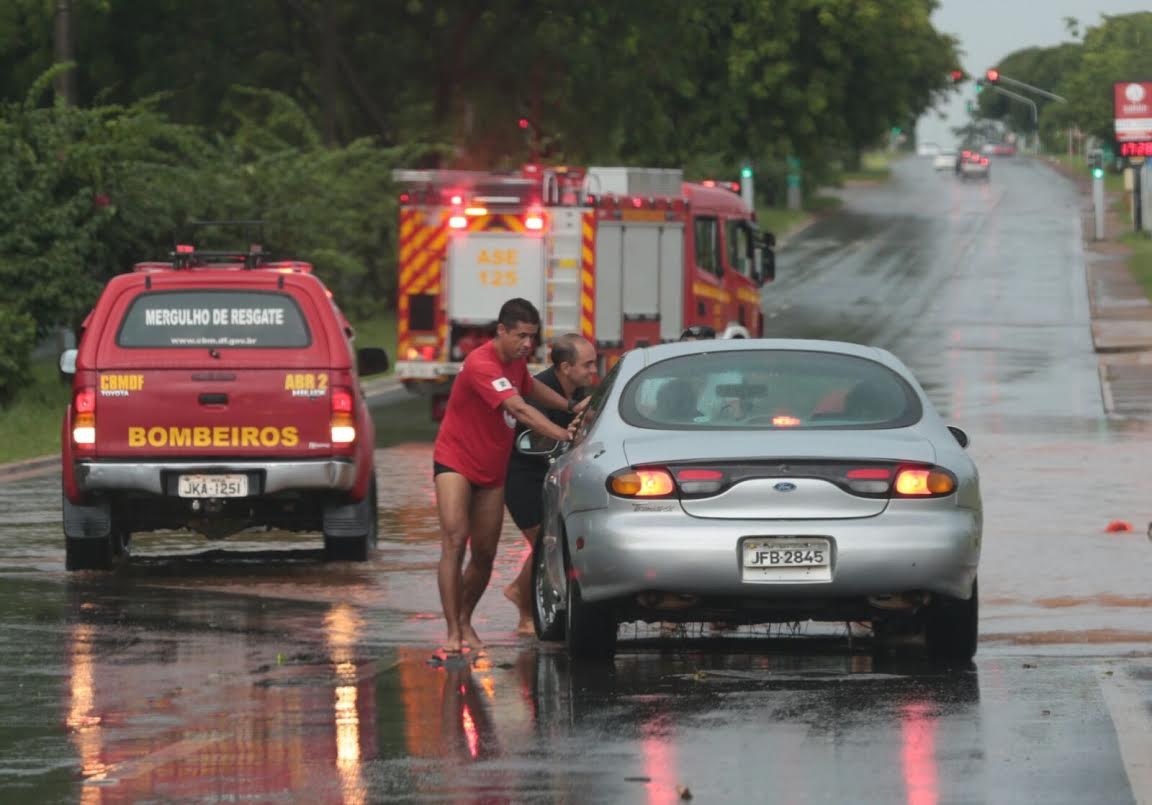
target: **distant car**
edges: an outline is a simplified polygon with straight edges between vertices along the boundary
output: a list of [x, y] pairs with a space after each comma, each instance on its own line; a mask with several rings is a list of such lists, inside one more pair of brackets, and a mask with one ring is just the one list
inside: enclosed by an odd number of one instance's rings
[[[982, 508], [977, 469], [964, 450], [968, 438], [960, 429], [947, 427], [907, 367], [888, 351], [844, 342], [764, 339], [663, 344], [626, 353], [596, 390], [574, 442], [552, 462], [545, 482], [543, 526], [533, 553], [534, 618], [540, 639], [565, 638], [572, 657], [611, 656], [619, 623], [720, 621], [729, 624], [804, 621], [871, 621], [878, 635], [914, 632], [934, 656], [967, 660], [976, 652]], [[523, 453], [545, 453], [529, 433], [516, 444]]]
[[984, 153], [996, 156], [1014, 156], [1017, 152], [1016, 146], [1010, 143], [1002, 142], [986, 144], [984, 148]]
[[67, 570], [107, 569], [127, 550], [132, 533], [186, 528], [218, 540], [254, 526], [323, 533], [325, 558], [365, 561], [376, 544], [378, 523], [374, 461], [374, 426], [358, 378], [388, 368], [383, 350], [353, 349], [352, 328], [309, 263], [271, 260], [255, 248], [248, 254], [204, 252], [180, 245], [170, 262], [143, 263], [109, 281], [86, 320], [79, 347], [62, 355], [61, 370], [74, 375], [72, 400], [64, 416], [62, 454], [63, 519]]
[[943, 170], [954, 170], [957, 153], [953, 150], [942, 150], [939, 154], [934, 157], [933, 164], [934, 169], [938, 171]]
[[990, 178], [990, 161], [988, 157], [977, 153], [972, 153], [971, 155], [961, 160], [959, 171], [960, 178], [966, 181], [969, 180], [988, 181]]

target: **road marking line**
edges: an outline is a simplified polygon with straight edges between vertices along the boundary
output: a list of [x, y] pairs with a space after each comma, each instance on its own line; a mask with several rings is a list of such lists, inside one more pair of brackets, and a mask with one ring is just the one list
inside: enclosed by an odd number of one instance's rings
[[1098, 681], [1113, 722], [1130, 786], [1137, 805], [1152, 805], [1152, 721], [1149, 717], [1147, 697], [1139, 685], [1117, 668], [1108, 676], [1104, 668], [1097, 668]]

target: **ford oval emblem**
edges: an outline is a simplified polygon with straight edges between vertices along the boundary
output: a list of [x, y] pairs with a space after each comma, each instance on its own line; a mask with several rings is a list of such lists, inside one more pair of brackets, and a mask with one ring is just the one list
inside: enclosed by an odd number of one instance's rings
[[794, 483], [788, 482], [779, 482], [774, 485], [774, 489], [779, 492], [790, 492], [794, 491], [798, 488]]

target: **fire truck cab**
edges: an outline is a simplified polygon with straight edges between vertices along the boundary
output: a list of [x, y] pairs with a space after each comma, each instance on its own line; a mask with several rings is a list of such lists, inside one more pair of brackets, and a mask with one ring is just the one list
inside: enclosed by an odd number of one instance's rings
[[545, 343], [557, 334], [578, 331], [597, 346], [602, 374], [627, 350], [677, 339], [687, 326], [710, 324], [722, 338], [762, 337], [761, 285], [774, 279], [774, 236], [758, 229], [754, 213], [741, 198], [738, 185], [716, 182], [686, 183], [679, 169], [616, 167], [571, 168], [530, 166], [513, 174], [442, 170], [395, 171], [394, 178], [401, 186], [397, 375], [411, 391], [432, 396], [434, 417], [439, 418], [451, 382], [466, 355], [493, 335], [496, 315], [505, 300], [519, 296], [535, 303], [542, 315], [541, 344], [533, 360], [543, 368]]

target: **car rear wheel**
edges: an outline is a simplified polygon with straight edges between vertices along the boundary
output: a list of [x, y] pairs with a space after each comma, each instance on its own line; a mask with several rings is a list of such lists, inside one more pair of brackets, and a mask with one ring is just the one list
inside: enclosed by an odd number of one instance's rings
[[554, 538], [551, 542], [551, 548], [542, 531], [533, 547], [532, 562], [533, 617], [537, 638], [543, 641], [553, 641], [563, 639], [565, 632], [565, 616], [562, 610], [562, 593], [554, 588], [549, 577], [548, 564], [558, 546]]
[[378, 522], [376, 477], [374, 471], [369, 479], [368, 492], [360, 502], [329, 508], [324, 514], [324, 561], [367, 561], [370, 551], [376, 547], [378, 539]]
[[611, 658], [615, 651], [617, 628], [617, 621], [610, 605], [603, 603], [589, 603], [584, 601], [581, 594], [579, 581], [570, 574], [567, 585], [566, 632], [568, 654], [573, 659], [602, 659]]
[[978, 643], [978, 582], [974, 579], [971, 597], [967, 600], [939, 596], [929, 606], [926, 613], [925, 640], [928, 653], [935, 659], [951, 661], [969, 661], [976, 655]]

